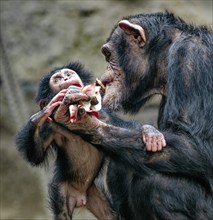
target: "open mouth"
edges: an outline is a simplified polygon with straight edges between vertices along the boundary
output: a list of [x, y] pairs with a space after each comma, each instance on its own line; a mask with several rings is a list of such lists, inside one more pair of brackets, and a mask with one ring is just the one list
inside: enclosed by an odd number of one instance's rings
[[105, 87], [109, 85], [112, 81], [102, 81], [102, 83]]
[[110, 87], [113, 82], [111, 79], [111, 81], [107, 80], [106, 81], [102, 81], [102, 83], [104, 87], [104, 91], [106, 92], [109, 87]]
[[108, 91], [108, 90], [111, 85], [113, 81], [109, 81], [111, 82], [108, 81], [106, 82], [104, 82], [105, 90], [105, 92]]
[[96, 79], [95, 84], [97, 85], [95, 86], [100, 86], [101, 90], [100, 88], [100, 93], [102, 97], [105, 93], [106, 89], [106, 87], [102, 81], [97, 78]]
[[82, 85], [80, 84], [73, 84], [73, 86], [80, 87], [81, 89]]

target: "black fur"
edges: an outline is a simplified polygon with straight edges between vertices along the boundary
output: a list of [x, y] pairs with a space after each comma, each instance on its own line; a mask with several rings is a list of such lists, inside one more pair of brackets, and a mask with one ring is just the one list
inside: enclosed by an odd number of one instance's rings
[[[125, 137], [124, 133], [113, 134], [113, 130], [107, 128], [102, 130], [103, 138], [100, 148], [114, 159], [109, 168], [108, 179], [109, 188], [112, 195], [113, 206], [125, 220], [157, 220], [208, 220], [213, 219], [213, 33], [205, 27], [197, 27], [188, 24], [168, 12], [152, 14], [141, 14], [124, 18], [143, 27], [146, 33], [147, 41], [142, 54], [137, 54], [131, 50], [131, 47], [123, 30], [116, 25], [107, 41], [113, 49], [119, 66], [124, 71], [126, 88], [123, 92], [122, 105], [126, 112], [137, 112], [152, 95], [143, 98], [143, 94], [147, 93], [154, 88], [158, 89], [162, 87], [166, 92], [162, 97], [159, 113], [158, 122], [159, 128], [165, 135], [167, 146], [162, 152], [151, 154], [132, 141], [139, 137], [137, 129], [131, 129], [129, 135], [129, 143]], [[173, 32], [177, 30], [181, 34], [174, 40]], [[144, 58], [149, 59], [144, 69]], [[154, 84], [158, 79], [158, 85]]]
[[[21, 154], [25, 160], [29, 162], [33, 166], [47, 166], [48, 164], [49, 154], [55, 154], [56, 160], [54, 170], [53, 178], [49, 186], [49, 204], [55, 218], [58, 219], [58, 217], [62, 212], [64, 205], [65, 207], [64, 200], [60, 192], [60, 184], [64, 181], [68, 181], [69, 179], [73, 180], [71, 169], [72, 171], [72, 165], [63, 149], [59, 148], [54, 141], [45, 150], [42, 145], [47, 137], [53, 133], [52, 128], [50, 123], [46, 122], [41, 126], [39, 132], [40, 138], [36, 138], [36, 127], [34, 123], [29, 118], [29, 120], [18, 133], [16, 136], [16, 143], [17, 149]], [[84, 84], [85, 85], [91, 83], [92, 79], [92, 76], [89, 71], [87, 71], [81, 63], [77, 62], [73, 62], [66, 65], [56, 68], [44, 76], [40, 81], [36, 97], [37, 102], [44, 101], [46, 104], [50, 102], [52, 98], [56, 95], [51, 89], [49, 83], [51, 76], [58, 71], [62, 69], [67, 68], [75, 71], [79, 76]], [[71, 217], [69, 218], [66, 219], [71, 219]]]
[[[48, 154], [57, 150], [57, 148], [52, 145], [52, 148], [49, 148], [44, 152], [41, 147], [38, 147], [39, 143], [35, 143], [35, 139], [33, 138], [36, 128], [34, 124], [30, 119], [24, 127], [20, 130], [16, 137], [16, 143], [18, 151], [22, 154], [24, 158], [31, 163], [31, 165], [35, 166], [48, 165]], [[49, 83], [51, 76], [58, 71], [62, 69], [67, 68], [73, 70], [78, 74], [82, 81], [85, 85], [91, 83], [92, 79], [92, 74], [87, 70], [84, 67], [80, 62], [71, 62], [67, 64], [59, 67], [54, 68], [53, 70], [48, 73], [44, 75], [44, 77], [40, 80], [36, 96], [36, 102], [45, 101], [43, 102], [49, 103], [52, 98], [56, 95], [51, 89]], [[41, 127], [41, 131], [40, 133], [43, 140], [51, 133], [51, 128], [47, 122]]]
[[[22, 154], [23, 158], [29, 162], [32, 166], [47, 166], [48, 164], [48, 160], [49, 154], [53, 153], [53, 149], [56, 150], [53, 146], [44, 151], [42, 147], [41, 148], [41, 143], [36, 142], [34, 138], [33, 138], [35, 133], [36, 127], [34, 123], [29, 120], [26, 125], [22, 128], [16, 136], [16, 142], [17, 150]], [[44, 140], [50, 132], [51, 134], [51, 129], [48, 124], [44, 124], [41, 129], [41, 139]]]
[[52, 92], [52, 91], [49, 85], [49, 82], [52, 75], [62, 69], [66, 69], [65, 68], [73, 70], [78, 74], [85, 86], [86, 85], [92, 82], [92, 74], [87, 70], [84, 67], [80, 62], [72, 62], [63, 66], [55, 68], [43, 77], [39, 84], [39, 88], [36, 95], [36, 102], [38, 102], [42, 100], [47, 102], [48, 103], [56, 94]]
[[[54, 153], [56, 158], [54, 165], [53, 176], [48, 188], [49, 196], [49, 205], [55, 219], [57, 220], [63, 218], [58, 216], [64, 215], [64, 219], [71, 219], [72, 215], [70, 212], [68, 205], [68, 194], [65, 199], [60, 188], [62, 183], [67, 182], [74, 180], [79, 181], [79, 184], [82, 184], [80, 179], [76, 179], [78, 175], [73, 170], [73, 165], [71, 160], [69, 156], [65, 150], [57, 145], [54, 139], [45, 150], [44, 148], [44, 144], [48, 137], [53, 134], [52, 123], [45, 122], [41, 127], [36, 126], [32, 121], [32, 118], [36, 116], [36, 114], [40, 114], [40, 111], [30, 118], [26, 125], [17, 133], [16, 138], [16, 143], [17, 149], [21, 154], [25, 160], [33, 166], [48, 166], [49, 153]], [[43, 101], [49, 103], [56, 94], [52, 91], [49, 84], [51, 76], [58, 71], [62, 69], [67, 68], [75, 71], [79, 76], [85, 85], [91, 83], [92, 76], [88, 71], [84, 69], [83, 65], [77, 62], [75, 62], [64, 66], [55, 68], [55, 69], [44, 76], [40, 81], [37, 93], [36, 100], [38, 102]], [[126, 122], [118, 118], [114, 115], [108, 111], [103, 109], [104, 114], [110, 123], [118, 125], [122, 127], [126, 127], [132, 125], [132, 127], [137, 127], [136, 123], [130, 122]], [[59, 126], [67, 130], [63, 125], [57, 124]], [[68, 141], [65, 137], [63, 141]], [[140, 126], [137, 128], [140, 129]], [[37, 136], [37, 132], [39, 133]]]

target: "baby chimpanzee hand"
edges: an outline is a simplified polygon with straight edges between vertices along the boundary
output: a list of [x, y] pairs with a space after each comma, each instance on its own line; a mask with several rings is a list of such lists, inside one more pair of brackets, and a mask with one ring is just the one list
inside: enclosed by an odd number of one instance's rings
[[40, 111], [35, 114], [31, 116], [30, 120], [38, 127], [43, 125], [46, 121], [51, 122], [52, 120], [52, 118], [50, 117], [55, 109], [62, 104], [62, 101], [66, 93], [66, 89], [62, 90], [54, 97], [53, 98], [46, 106], [45, 103], [40, 102], [41, 111]]

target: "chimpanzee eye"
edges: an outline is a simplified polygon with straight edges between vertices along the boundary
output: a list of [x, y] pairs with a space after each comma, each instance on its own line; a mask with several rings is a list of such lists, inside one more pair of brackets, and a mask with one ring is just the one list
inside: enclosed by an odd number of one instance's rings
[[54, 78], [54, 83], [58, 83], [62, 78], [61, 76], [58, 76]]

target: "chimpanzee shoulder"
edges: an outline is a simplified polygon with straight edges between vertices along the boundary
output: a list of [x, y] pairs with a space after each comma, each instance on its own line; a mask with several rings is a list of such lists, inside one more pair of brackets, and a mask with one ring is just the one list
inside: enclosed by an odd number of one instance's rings
[[[110, 188], [114, 195], [116, 208], [125, 219], [213, 219], [213, 208], [212, 204], [213, 182], [212, 174], [213, 164], [212, 160], [213, 154], [213, 113], [212, 109], [213, 103], [213, 32], [205, 26], [197, 26], [187, 23], [180, 18], [169, 12], [161, 12], [149, 14], [140, 14], [124, 17], [113, 29], [107, 41], [102, 47], [102, 51], [109, 65], [102, 77], [108, 88], [103, 100], [105, 104], [116, 110], [117, 106], [126, 112], [137, 113], [151, 97], [157, 94], [162, 96], [159, 110], [158, 121], [158, 126], [165, 136], [167, 147], [161, 152], [153, 154], [139, 149], [137, 144], [130, 141], [121, 145], [123, 132], [117, 139], [111, 131], [107, 130], [108, 138], [102, 147], [107, 152], [114, 155], [113, 159], [119, 166], [114, 165], [116, 176], [111, 177], [115, 183], [109, 179]], [[110, 95], [110, 89], [117, 95]], [[115, 178], [120, 175], [121, 181]], [[126, 170], [126, 175], [122, 176]], [[111, 135], [114, 139], [110, 140]]]

